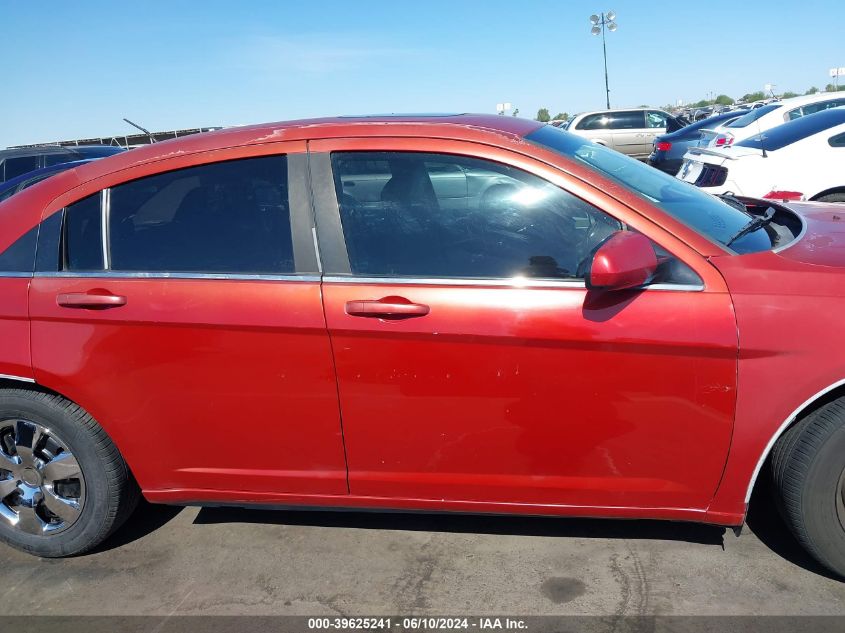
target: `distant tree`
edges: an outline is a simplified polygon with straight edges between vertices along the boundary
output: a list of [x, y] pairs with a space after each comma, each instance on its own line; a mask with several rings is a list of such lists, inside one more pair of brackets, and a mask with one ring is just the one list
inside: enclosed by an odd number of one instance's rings
[[512, 113], [513, 118], [514, 117], [518, 116], [519, 110], [518, 108], [515, 108]]
[[712, 103], [708, 100], [704, 99], [701, 100], [696, 102], [692, 104], [691, 103], [691, 107], [697, 108], [701, 108], [709, 105]]
[[715, 104], [722, 105], [734, 105], [734, 100], [730, 97], [724, 94], [719, 94], [715, 100]]
[[562, 120], [567, 121], [569, 118], [569, 114], [565, 112], [559, 112], [554, 118], [554, 120]]
[[767, 95], [762, 91], [756, 91], [758, 92], [749, 93], [745, 95], [740, 100], [747, 103], [761, 100], [766, 99]]
[[637, 107], [641, 108], [647, 108], [651, 107], [647, 104], [642, 104]]
[[540, 122], [544, 122], [545, 123], [551, 120], [548, 108], [540, 108], [537, 113], [536, 120]]
[[810, 88], [805, 92], [805, 95], [811, 95], [815, 94], [819, 92], [819, 89], [814, 86]]
[[791, 91], [787, 91], [782, 94], [782, 98], [791, 98], [799, 96], [799, 94], [795, 92]]
[[826, 92], [830, 92], [841, 91], [845, 90], [845, 85], [839, 86], [838, 87], [835, 85], [831, 83], [826, 85], [825, 90]]

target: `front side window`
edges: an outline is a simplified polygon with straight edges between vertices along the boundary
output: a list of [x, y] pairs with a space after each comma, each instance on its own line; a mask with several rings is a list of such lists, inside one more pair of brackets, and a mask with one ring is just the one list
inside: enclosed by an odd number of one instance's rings
[[610, 118], [607, 114], [601, 113], [586, 116], [576, 125], [576, 129], [591, 130], [595, 130], [606, 129], [610, 122]]
[[[67, 208], [63, 242], [64, 270], [89, 270], [96, 261], [92, 251], [114, 271], [188, 273], [273, 274], [294, 272], [287, 189], [287, 165], [285, 156], [268, 156], [215, 163], [166, 172], [118, 185]], [[107, 252], [103, 257], [101, 216], [107, 218]]]
[[[352, 273], [370, 276], [458, 278], [521, 278], [581, 279], [592, 250], [613, 232], [623, 228], [619, 222], [589, 204], [532, 174], [499, 163], [467, 157], [405, 152], [345, 152], [331, 155], [342, 221]], [[366, 174], [363, 165], [373, 170]]]
[[665, 113], [658, 111], [648, 111], [646, 114], [646, 127], [651, 128], [663, 128], [667, 127], [667, 116]]

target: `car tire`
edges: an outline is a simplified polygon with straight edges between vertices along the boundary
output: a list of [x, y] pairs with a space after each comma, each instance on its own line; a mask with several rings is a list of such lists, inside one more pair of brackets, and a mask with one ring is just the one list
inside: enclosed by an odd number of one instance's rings
[[46, 558], [66, 557], [85, 553], [100, 544], [128, 518], [137, 504], [140, 494], [137, 484], [118, 450], [99, 424], [79, 406], [55, 394], [19, 389], [2, 389], [0, 393], [0, 528], [0, 540], [17, 549]]
[[774, 487], [782, 515], [799, 543], [822, 565], [839, 576], [845, 577], [845, 398], [840, 398], [821, 407], [787, 430], [774, 447], [771, 462]]
[[831, 203], [836, 202], [845, 202], [845, 192], [840, 192], [838, 193], [832, 193], [821, 196], [815, 199], [815, 201], [822, 202], [827, 202]]

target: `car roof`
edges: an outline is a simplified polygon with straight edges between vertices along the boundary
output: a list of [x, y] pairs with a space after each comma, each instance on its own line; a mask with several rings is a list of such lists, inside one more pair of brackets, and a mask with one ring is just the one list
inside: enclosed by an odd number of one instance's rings
[[811, 95], [805, 95], [783, 99], [776, 101], [779, 105], [789, 107], [824, 101], [836, 98], [845, 98], [845, 93], [841, 92], [819, 92]]
[[407, 114], [344, 116], [276, 122], [226, 128], [159, 142], [103, 158], [81, 167], [78, 174], [85, 181], [110, 173], [145, 163], [153, 162], [181, 154], [185, 155], [226, 148], [286, 141], [309, 140], [356, 136], [415, 136], [462, 140], [490, 141], [496, 138], [518, 139], [546, 124], [536, 121], [508, 116], [484, 114], [462, 114], [408, 115]]
[[631, 108], [623, 108], [605, 109], [593, 111], [587, 111], [577, 114], [572, 117], [573, 119], [577, 117], [597, 114], [618, 112], [639, 111], [653, 111], [666, 112], [659, 107], [633, 107]]

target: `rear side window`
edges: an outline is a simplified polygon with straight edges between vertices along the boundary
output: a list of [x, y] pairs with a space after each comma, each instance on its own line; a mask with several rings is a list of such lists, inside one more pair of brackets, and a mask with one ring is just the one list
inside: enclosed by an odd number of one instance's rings
[[645, 113], [642, 111], [624, 111], [611, 113], [611, 121], [609, 127], [612, 129], [641, 129], [645, 127]]
[[[93, 197], [96, 202], [85, 208], [82, 201], [67, 208], [64, 239], [65, 270], [91, 270], [95, 259], [89, 252], [95, 249], [112, 271], [253, 274], [281, 274], [295, 272], [289, 215], [286, 156], [269, 156], [214, 163], [157, 174], [113, 187]], [[90, 237], [98, 231], [102, 234], [101, 217], [107, 217], [106, 251]]]
[[830, 146], [838, 148], [845, 147], [845, 133], [841, 133], [830, 138], [828, 142]]
[[583, 278], [585, 262], [594, 248], [622, 224], [588, 203], [538, 177], [509, 166], [480, 159], [437, 154], [393, 152], [350, 152], [331, 155], [344, 235], [353, 273], [369, 276], [462, 278], [508, 278], [517, 277], [575, 279]]
[[65, 211], [65, 223], [62, 243], [64, 270], [71, 271], [100, 271], [104, 269], [104, 263], [102, 247], [102, 224], [101, 193], [83, 199], [67, 207]]

